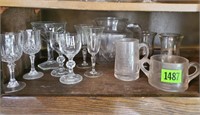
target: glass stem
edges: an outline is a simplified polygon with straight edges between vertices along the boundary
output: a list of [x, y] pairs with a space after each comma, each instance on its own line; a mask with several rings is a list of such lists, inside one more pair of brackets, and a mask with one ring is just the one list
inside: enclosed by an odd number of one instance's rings
[[68, 76], [72, 77], [74, 76], [74, 73], [73, 68], [74, 68], [76, 64], [74, 60], [73, 62], [73, 58], [69, 59], [69, 60], [66, 64], [67, 68], [69, 69], [69, 73], [67, 74], [72, 74]]
[[59, 64], [59, 68], [63, 68], [64, 63], [65, 59], [65, 57], [61, 54], [59, 52], [59, 56], [57, 57], [57, 61]]
[[95, 73], [96, 72], [95, 67], [96, 63], [96, 59], [95, 55], [92, 55], [91, 58], [92, 68], [92, 72]]
[[47, 48], [48, 56], [48, 60], [53, 60], [54, 59], [53, 54], [53, 52], [52, 48], [51, 48], [49, 43], [47, 43]]
[[37, 71], [35, 69], [34, 63], [35, 57], [35, 55], [31, 55], [29, 56], [31, 63], [31, 72]]
[[85, 46], [84, 45], [82, 50], [83, 60], [83, 64], [87, 65], [85, 64], [87, 64], [86, 60], [87, 56], [87, 50]]
[[13, 63], [10, 63], [6, 66], [8, 66], [10, 75], [10, 80], [7, 87], [9, 88], [13, 88], [18, 86], [19, 85], [15, 78], [15, 65], [17, 64]]

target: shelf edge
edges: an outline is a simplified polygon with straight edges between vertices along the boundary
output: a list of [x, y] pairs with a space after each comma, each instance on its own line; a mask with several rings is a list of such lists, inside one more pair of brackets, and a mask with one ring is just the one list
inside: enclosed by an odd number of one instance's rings
[[1, 0], [0, 2], [0, 6], [13, 7], [35, 8], [56, 9], [61, 9], [80, 10], [86, 10], [105, 11], [145, 11], [149, 12], [153, 11], [172, 12], [199, 12], [200, 8], [199, 4], [192, 3], [194, 4], [176, 3], [126, 3], [108, 2], [90, 2], [72, 1], [64, 1], [46, 0], [39, 1], [31, 0], [14, 0], [16, 1], [10, 0]]

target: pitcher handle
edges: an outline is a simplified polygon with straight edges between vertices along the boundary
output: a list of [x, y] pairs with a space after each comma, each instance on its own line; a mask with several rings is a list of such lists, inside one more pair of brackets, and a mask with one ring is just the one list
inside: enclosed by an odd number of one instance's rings
[[147, 77], [149, 77], [149, 70], [148, 70], [144, 67], [144, 63], [148, 63], [150, 66], [150, 60], [147, 58], [142, 58], [140, 61], [141, 70], [142, 70]]
[[145, 43], [141, 43], [139, 44], [139, 48], [140, 50], [143, 46], [146, 52], [143, 58], [148, 58], [149, 54], [149, 46]]
[[196, 62], [190, 62], [188, 68], [189, 71], [189, 68], [194, 67], [195, 68], [195, 72], [191, 73], [193, 74], [188, 75], [188, 80], [189, 78], [188, 82], [189, 84], [189, 82], [200, 74], [200, 65]]
[[[139, 37], [138, 39], [140, 39], [141, 38], [141, 34], [142, 34], [142, 29], [141, 29], [141, 26], [138, 24], [137, 23], [131, 23], [127, 25], [127, 27], [125, 27], [133, 33], [133, 35], [135, 35], [135, 36], [133, 36], [134, 39], [135, 37], [137, 38], [137, 37]], [[135, 34], [136, 34], [136, 35]]]

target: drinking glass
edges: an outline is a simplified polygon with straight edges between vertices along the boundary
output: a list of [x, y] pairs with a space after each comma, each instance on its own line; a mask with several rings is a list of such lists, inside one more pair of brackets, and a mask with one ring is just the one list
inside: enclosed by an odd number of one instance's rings
[[73, 68], [74, 68], [76, 64], [75, 61], [73, 61], [74, 56], [80, 51], [81, 47], [81, 36], [80, 38], [79, 34], [70, 35], [68, 32], [68, 34], [64, 33], [66, 34], [60, 34], [60, 40], [59, 44], [61, 48], [61, 52], [66, 55], [66, 56], [68, 59], [67, 63], [66, 64], [66, 65], [69, 70], [68, 74], [64, 75], [60, 77], [59, 81], [64, 84], [75, 84], [80, 82], [81, 80], [82, 82], [83, 77], [81, 75], [77, 74], [74, 73]]
[[180, 55], [180, 47], [182, 40], [184, 37], [183, 35], [175, 33], [163, 33], [159, 34], [159, 35], [161, 43], [161, 54], [168, 55]]
[[21, 33], [14, 33], [11, 32], [3, 34], [0, 35], [1, 43], [1, 51], [2, 61], [8, 63], [7, 65], [9, 69], [10, 77], [9, 83], [4, 86], [5, 90], [4, 88], [5, 93], [9, 93], [18, 91], [23, 89], [26, 85], [24, 82], [20, 82], [15, 79], [15, 61], [19, 60], [22, 55], [23, 51], [22, 50], [22, 46]]
[[[149, 47], [149, 56], [151, 56], [154, 52], [154, 42], [155, 36], [158, 34], [156, 32], [144, 31], [142, 31], [142, 37], [140, 39], [140, 43], [146, 43]], [[145, 55], [145, 51], [142, 47], [141, 54], [141, 55]]]
[[67, 74], [68, 72], [66, 68], [64, 66], [65, 58], [61, 52], [61, 49], [59, 45], [60, 39], [60, 34], [57, 32], [51, 32], [50, 35], [50, 44], [51, 48], [57, 52], [59, 56], [56, 58], [58, 59], [56, 59], [59, 64], [59, 67], [51, 71], [51, 75], [55, 77], [61, 77], [63, 75]]
[[41, 30], [42, 40], [46, 42], [47, 43], [47, 47], [48, 57], [47, 61], [43, 62], [37, 66], [43, 70], [55, 69], [58, 68], [59, 65], [55, 59], [54, 61], [53, 51], [51, 47], [50, 46], [50, 32], [57, 32], [61, 33], [65, 32], [66, 27], [66, 23], [64, 22], [60, 22], [44, 21], [39, 21], [35, 22], [31, 22], [31, 24], [34, 30], [38, 29]]
[[31, 63], [31, 68], [30, 72], [24, 75], [23, 76], [24, 79], [31, 80], [41, 78], [44, 74], [41, 72], [37, 72], [34, 65], [35, 58], [35, 54], [39, 52], [41, 48], [41, 41], [40, 34], [40, 30], [35, 30], [27, 29], [27, 30], [20, 32], [22, 33], [22, 37], [23, 51], [24, 53], [29, 55]]
[[85, 76], [91, 78], [95, 78], [101, 76], [103, 73], [100, 71], [97, 72], [95, 69], [96, 59], [95, 55], [99, 52], [100, 47], [101, 43], [101, 38], [104, 28], [105, 27], [88, 27], [84, 28], [84, 31], [87, 38], [87, 49], [88, 51], [91, 55], [92, 70], [89, 70], [84, 73]]
[[76, 30], [78, 35], [79, 34], [81, 36], [82, 44], [82, 50], [83, 62], [79, 64], [77, 64], [77, 67], [80, 68], [87, 69], [85, 68], [89, 68], [92, 66], [86, 62], [87, 54], [87, 46], [86, 35], [84, 35], [83, 28], [84, 27], [92, 27], [92, 25], [84, 24], [80, 24], [78, 25], [74, 25], [74, 26]]

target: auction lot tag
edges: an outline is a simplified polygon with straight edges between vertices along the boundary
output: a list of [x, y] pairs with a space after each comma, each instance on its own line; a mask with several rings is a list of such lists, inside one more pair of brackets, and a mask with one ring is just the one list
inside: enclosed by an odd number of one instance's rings
[[170, 83], [181, 83], [182, 81], [182, 70], [176, 70], [162, 69], [161, 72], [161, 82]]

